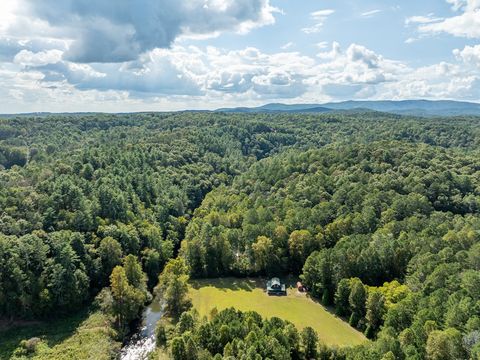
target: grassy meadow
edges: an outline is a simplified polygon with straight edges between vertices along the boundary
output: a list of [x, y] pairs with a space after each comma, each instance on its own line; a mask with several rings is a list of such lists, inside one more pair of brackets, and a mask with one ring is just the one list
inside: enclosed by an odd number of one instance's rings
[[[105, 316], [99, 312], [88, 313], [85, 309], [72, 316], [51, 321], [26, 323], [0, 330], [0, 360], [30, 358], [28, 359], [42, 360], [55, 359], [59, 360], [84, 359], [106, 360], [111, 359], [119, 348], [120, 344], [113, 340], [112, 329], [108, 326]], [[36, 337], [40, 338], [40, 342], [33, 353], [22, 352], [21, 341], [30, 339]]]
[[367, 340], [363, 334], [355, 329], [317, 302], [313, 301], [304, 293], [299, 293], [294, 287], [289, 287], [287, 296], [268, 296], [264, 290], [265, 280], [253, 279], [222, 278], [218, 279], [196, 280], [191, 282], [190, 295], [193, 305], [202, 316], [208, 316], [213, 308], [220, 310], [231, 307], [244, 311], [255, 311], [264, 317], [278, 317], [291, 322], [300, 329], [309, 326], [316, 330], [321, 341], [328, 345], [341, 347], [357, 345]]

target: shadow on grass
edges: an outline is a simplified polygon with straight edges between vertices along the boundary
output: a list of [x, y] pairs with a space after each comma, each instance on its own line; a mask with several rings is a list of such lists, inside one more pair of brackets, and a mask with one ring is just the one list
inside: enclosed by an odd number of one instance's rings
[[[192, 279], [190, 283], [192, 287], [197, 290], [203, 287], [210, 286], [216, 288], [220, 290], [225, 291], [229, 290], [234, 291], [238, 290], [251, 291], [258, 288], [265, 290], [268, 279], [263, 277], [248, 278], [241, 278], [227, 277], [225, 278], [199, 279]], [[280, 277], [281, 282], [286, 284], [286, 287], [290, 290], [295, 287], [298, 280], [298, 278], [291, 275]]]
[[52, 320], [47, 320], [16, 325], [12, 325], [10, 328], [0, 331], [0, 360], [9, 359], [12, 357], [14, 351], [19, 345], [22, 340], [37, 337], [45, 341], [50, 348], [62, 342], [74, 334], [76, 330], [89, 316], [89, 312], [87, 308], [79, 310], [76, 314]]
[[[250, 292], [257, 288], [265, 289], [268, 279], [263, 277], [247, 278], [243, 278], [225, 277], [227, 278], [195, 279], [190, 281], [191, 286], [196, 290], [200, 289], [200, 288], [209, 286], [225, 292], [229, 290], [233, 291], [242, 290]], [[285, 275], [280, 277], [281, 282], [286, 284], [288, 294], [282, 295], [273, 294], [269, 296], [287, 296], [297, 292], [296, 285], [299, 280], [297, 276], [293, 275]], [[348, 323], [349, 320], [336, 314], [335, 308], [332, 306], [326, 306], [318, 299], [312, 296], [308, 293], [302, 293], [302, 295], [307, 297], [322, 307], [333, 316], [342, 320]]]
[[311, 300], [324, 308], [324, 310], [331, 314], [333, 316], [339, 319], [340, 319], [348, 324], [349, 322], [349, 318], [342, 316], [338, 315], [334, 306], [328, 305], [328, 306], [323, 304], [318, 298], [312, 296], [308, 293], [307, 292], [307, 297]]
[[191, 286], [197, 290], [203, 287], [211, 286], [220, 290], [225, 291], [230, 290], [235, 291], [242, 290], [250, 292], [257, 288], [265, 288], [266, 279], [256, 278], [237, 278], [229, 277], [227, 278], [205, 279], [195, 279], [190, 281]]

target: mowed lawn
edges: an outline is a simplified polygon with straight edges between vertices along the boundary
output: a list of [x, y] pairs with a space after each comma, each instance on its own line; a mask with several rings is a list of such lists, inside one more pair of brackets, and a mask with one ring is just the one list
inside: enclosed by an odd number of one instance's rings
[[309, 326], [316, 330], [321, 340], [326, 344], [340, 347], [357, 345], [367, 340], [364, 335], [330, 312], [320, 304], [312, 300], [304, 294], [300, 293], [294, 288], [289, 288], [286, 296], [268, 296], [264, 290], [265, 280], [253, 279], [222, 278], [218, 279], [195, 280], [191, 282], [190, 295], [193, 305], [202, 316], [208, 316], [211, 310], [215, 307], [219, 310], [232, 307], [242, 311], [256, 311], [264, 317], [278, 317], [291, 322], [300, 329]]

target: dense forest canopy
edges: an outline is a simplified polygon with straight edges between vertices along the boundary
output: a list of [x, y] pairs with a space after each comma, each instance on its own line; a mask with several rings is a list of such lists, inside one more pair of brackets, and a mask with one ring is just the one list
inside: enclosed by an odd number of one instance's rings
[[[456, 149], [443, 149], [426, 145], [414, 145], [397, 142], [377, 142], [366, 145], [332, 145], [320, 150], [299, 151], [293, 150], [258, 162], [246, 173], [236, 178], [231, 187], [221, 186], [208, 195], [188, 226], [183, 251], [191, 266], [193, 275], [214, 276], [227, 273], [238, 275], [265, 272], [271, 275], [280, 272], [298, 272], [312, 251], [336, 247], [360, 255], [351, 260], [357, 264], [348, 264], [341, 255], [336, 275], [345, 274], [361, 277], [373, 285], [395, 278], [403, 279], [410, 256], [422, 250], [421, 243], [417, 245], [395, 239], [406, 234], [411, 226], [411, 231], [426, 231], [424, 222], [421, 226], [416, 223], [477, 213], [480, 208], [479, 153], [475, 151], [468, 155]], [[372, 257], [372, 252], [388, 246], [393, 252], [380, 263]], [[359, 264], [363, 260], [373, 264]]]
[[[314, 351], [309, 342], [316, 341], [315, 334], [298, 334], [280, 319], [262, 320], [255, 315], [226, 311], [206, 323], [190, 320], [190, 336], [177, 331], [171, 345], [181, 353], [193, 345], [202, 354], [233, 356], [257, 351], [265, 357], [306, 358], [321, 356], [357, 359], [475, 359], [480, 353], [480, 119], [472, 117], [422, 119], [368, 112], [331, 114], [327, 115], [186, 113], [104, 115], [68, 115], [0, 120], [0, 317], [32, 319], [62, 314], [88, 303], [98, 294], [111, 302], [107, 310], [115, 313], [117, 322], [123, 323], [139, 314], [137, 305], [114, 312], [122, 295], [139, 303], [146, 301], [167, 261], [178, 255], [184, 261], [191, 277], [204, 277], [288, 274], [300, 275], [312, 294], [375, 340], [352, 352]], [[202, 342], [203, 331], [215, 332], [231, 320], [237, 324], [225, 333], [226, 338]], [[292, 338], [271, 329], [274, 322], [294, 334]], [[250, 330], [253, 325], [259, 333], [239, 342]], [[118, 296], [119, 283], [127, 292]]]
[[[325, 304], [335, 306], [338, 314], [349, 318], [351, 324], [373, 338], [381, 328], [380, 339], [410, 336], [407, 342], [389, 344], [396, 357], [424, 358], [429, 334], [422, 326], [429, 321], [433, 330], [460, 331], [466, 336], [478, 336], [480, 295], [476, 289], [480, 284], [480, 274], [478, 264], [480, 233], [480, 164], [478, 151], [467, 152], [457, 149], [446, 149], [423, 144], [408, 144], [392, 141], [358, 145], [330, 145], [320, 150], [299, 151], [292, 150], [257, 163], [246, 173], [236, 178], [232, 186], [221, 186], [208, 195], [188, 226], [181, 253], [189, 263], [192, 276], [206, 276], [299, 273], [313, 294]], [[367, 349], [360, 358], [380, 358], [383, 350]]]

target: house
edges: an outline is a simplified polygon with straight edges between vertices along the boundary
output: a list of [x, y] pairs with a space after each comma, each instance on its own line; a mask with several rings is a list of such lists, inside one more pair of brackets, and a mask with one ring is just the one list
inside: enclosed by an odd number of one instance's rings
[[280, 279], [275, 277], [276, 278], [273, 278], [267, 282], [267, 294], [270, 295], [285, 295], [287, 294], [286, 290], [286, 286], [280, 282]]

